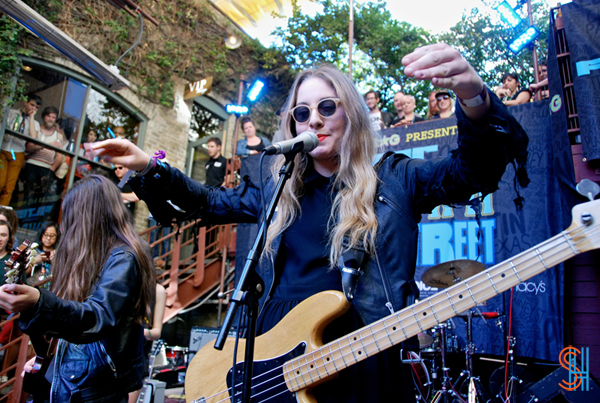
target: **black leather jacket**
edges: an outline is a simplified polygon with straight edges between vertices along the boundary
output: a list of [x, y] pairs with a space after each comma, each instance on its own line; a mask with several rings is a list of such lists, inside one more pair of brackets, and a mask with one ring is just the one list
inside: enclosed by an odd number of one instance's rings
[[142, 356], [143, 333], [141, 325], [136, 323], [133, 314], [133, 307], [141, 285], [139, 264], [131, 249], [123, 247], [116, 247], [111, 252], [98, 282], [85, 302], [81, 303], [61, 299], [46, 289], [40, 289], [40, 298], [35, 306], [21, 314], [20, 327], [23, 332], [30, 334], [45, 334], [50, 337], [60, 338], [55, 357], [46, 375], [47, 380], [51, 383], [51, 391], [50, 402], [105, 402], [114, 401], [130, 392], [141, 388], [143, 371]]
[[[376, 242], [377, 256], [367, 256], [362, 266], [364, 273], [358, 280], [354, 305], [366, 325], [409, 305], [418, 293], [412, 281], [415, 273], [419, 222], [423, 213], [427, 213], [440, 204], [458, 204], [467, 202], [474, 193], [481, 192], [485, 194], [495, 191], [508, 163], [516, 160], [522, 166], [526, 160], [528, 139], [522, 128], [495, 95], [489, 92], [492, 102], [490, 114], [484, 124], [476, 126], [465, 118], [461, 109], [457, 107], [459, 147], [446, 158], [429, 160], [411, 159], [401, 154], [394, 154], [380, 161], [377, 168], [380, 180], [375, 207], [379, 225]], [[235, 189], [208, 188], [188, 178], [179, 171], [161, 163], [154, 171], [144, 177], [136, 177], [130, 181], [132, 189], [149, 207], [154, 217], [161, 223], [201, 217], [204, 225], [234, 222], [255, 222], [264, 214], [259, 190], [247, 179]], [[261, 308], [270, 294], [274, 279], [273, 261], [262, 259], [258, 272], [268, 290], [261, 299]], [[274, 191], [274, 180], [265, 182], [265, 196], [268, 201]], [[278, 250], [281, 236], [273, 241], [273, 249]], [[173, 210], [167, 199], [179, 207], [179, 211]]]

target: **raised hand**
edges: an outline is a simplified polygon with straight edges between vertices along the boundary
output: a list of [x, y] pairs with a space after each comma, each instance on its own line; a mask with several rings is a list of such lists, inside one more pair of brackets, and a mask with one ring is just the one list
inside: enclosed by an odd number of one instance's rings
[[[405, 67], [404, 71], [407, 76], [422, 80], [430, 80], [435, 86], [452, 90], [460, 99], [472, 99], [481, 93], [484, 86], [483, 81], [474, 69], [456, 49], [442, 43], [417, 48], [401, 60]], [[474, 119], [482, 117], [490, 106], [489, 96], [484, 104], [474, 108], [463, 108], [469, 118]]]

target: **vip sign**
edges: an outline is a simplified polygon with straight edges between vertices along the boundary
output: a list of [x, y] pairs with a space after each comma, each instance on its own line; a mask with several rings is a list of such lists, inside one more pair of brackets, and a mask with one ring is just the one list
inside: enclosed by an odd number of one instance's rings
[[200, 96], [208, 94], [210, 92], [212, 85], [213, 77], [208, 77], [198, 81], [187, 84], [184, 94], [184, 100], [191, 99]]

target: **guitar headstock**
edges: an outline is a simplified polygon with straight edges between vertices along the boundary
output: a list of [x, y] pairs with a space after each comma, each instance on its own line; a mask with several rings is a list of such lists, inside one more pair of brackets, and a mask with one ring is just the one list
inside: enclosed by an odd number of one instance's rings
[[574, 246], [578, 251], [582, 252], [600, 248], [600, 200], [596, 200], [576, 205], [572, 210], [572, 223], [565, 232], [569, 235]]
[[33, 256], [32, 250], [38, 247], [38, 244], [25, 240], [18, 248], [11, 253], [11, 257], [5, 262], [5, 281], [7, 284], [20, 283], [22, 275], [32, 263]]
[[165, 344], [165, 341], [162, 339], [158, 339], [154, 344], [150, 355], [154, 357], [158, 355], [161, 349]]

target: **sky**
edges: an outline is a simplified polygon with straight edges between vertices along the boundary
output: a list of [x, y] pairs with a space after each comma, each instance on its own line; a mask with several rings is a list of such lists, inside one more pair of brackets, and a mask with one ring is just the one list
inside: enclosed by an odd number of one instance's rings
[[[485, 6], [481, 0], [457, 0], [453, 1], [443, 0], [428, 0], [424, 2], [410, 1], [388, 0], [387, 4], [387, 8], [398, 21], [405, 21], [412, 25], [426, 29], [435, 34], [448, 31], [450, 27], [454, 26], [461, 18], [464, 12], [476, 7], [482, 12], [493, 13], [496, 12]], [[268, 35], [275, 27], [276, 20], [270, 24], [261, 22], [260, 30], [253, 32], [249, 32], [250, 36], [257, 37], [264, 45], [269, 46], [274, 39]], [[305, 6], [303, 1], [302, 10], [308, 14], [319, 12], [319, 6], [309, 4]], [[562, 4], [570, 3], [572, 0], [562, 0]], [[508, 0], [511, 5], [515, 4], [516, 0]], [[555, 5], [554, 1], [551, 5]]]

